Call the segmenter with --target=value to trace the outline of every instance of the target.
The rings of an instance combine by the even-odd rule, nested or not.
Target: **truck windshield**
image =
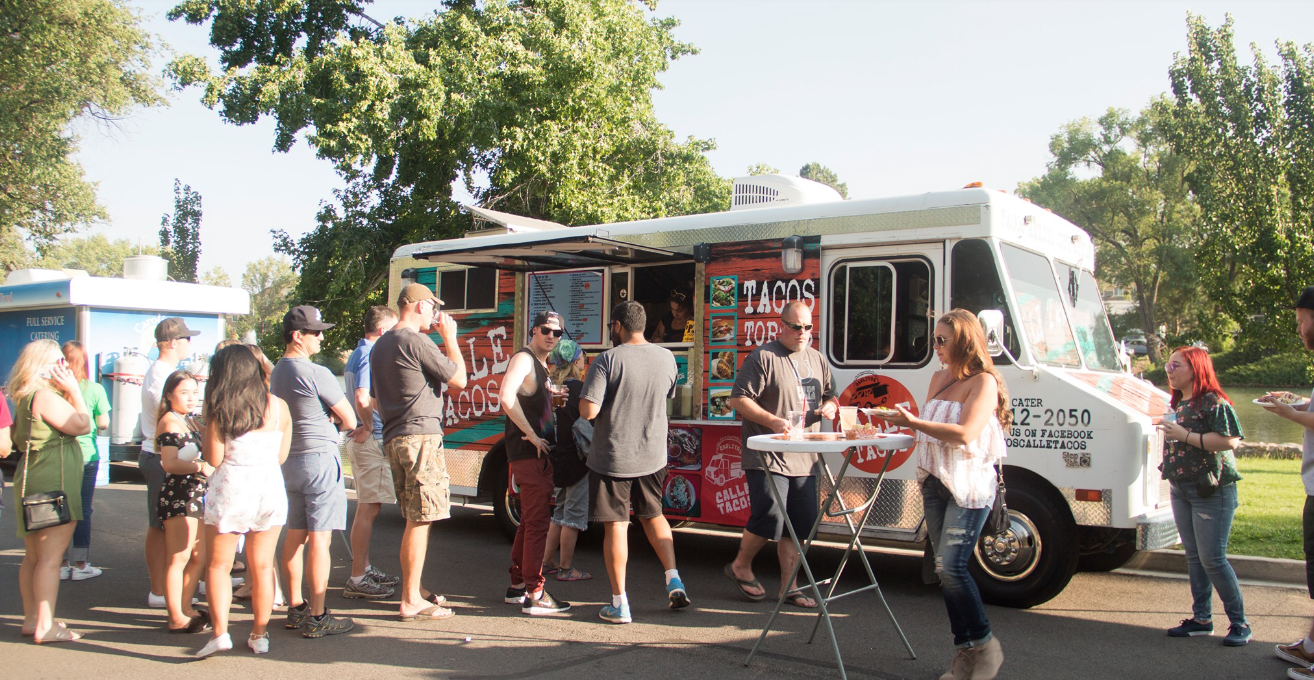
[[[1048,259],[1040,255],[1003,243],[1000,248],[1013,286],[1018,308],[1016,317],[1037,363],[1069,367],[1081,366],[1080,356],[1065,311],[1066,305],[1059,291]]]
[[[1121,370],[1116,345],[1094,276],[1089,272],[1072,265],[1056,261],[1061,283],[1066,281],[1068,297],[1071,303],[1070,316],[1076,335],[1078,348],[1087,367],[1094,370],[1117,372]]]

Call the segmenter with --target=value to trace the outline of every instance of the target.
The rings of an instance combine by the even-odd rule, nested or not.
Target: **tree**
[[[748,176],[754,176],[772,174],[779,174],[780,170],[765,163],[756,163],[749,166],[746,171]]]
[[[1086,118],[1069,123],[1050,139],[1051,159],[1046,174],[1019,185],[1016,193],[1069,219],[1089,233],[1096,245],[1100,280],[1132,288],[1138,307],[1140,327],[1155,333],[1166,320],[1178,331],[1198,313],[1209,311],[1199,293],[1192,254],[1199,214],[1183,179],[1190,165],[1168,147],[1160,117],[1150,108],[1138,115],[1112,108],[1097,120]],[[1218,324],[1200,324],[1206,339],[1217,345],[1222,339],[1211,332]],[[1157,360],[1161,346],[1151,342],[1151,357]],[[1166,300],[1168,312],[1162,311]]]
[[[4,140],[0,170],[0,242],[4,243],[0,265],[12,271],[23,252],[12,245],[24,238],[43,253],[57,238],[106,215],[96,201],[94,184],[87,181],[80,165],[73,158],[78,148],[78,136],[71,131],[71,124],[77,120],[112,121],[138,106],[163,104],[158,79],[150,73],[149,56],[156,50],[150,35],[140,29],[138,15],[119,0],[28,0],[5,2],[0,19],[0,140]]]
[[[298,276],[287,259],[279,256],[270,256],[248,263],[242,275],[241,288],[250,294],[250,314],[233,319],[233,328],[238,337],[245,339],[248,333],[253,333],[257,341],[271,358],[281,355],[284,348],[281,340],[282,318],[294,303],[293,295],[298,283]]]
[[[197,271],[201,249],[199,229],[202,216],[202,207],[201,196],[188,185],[184,185],[175,178],[174,191],[174,214],[163,214],[159,235],[161,253],[169,262],[170,274],[175,281],[197,283]]]
[[[331,322],[354,324],[369,304],[381,302],[390,252],[406,242],[460,236],[472,220],[452,198],[452,184],[460,180],[485,207],[573,225],[723,210],[729,205],[730,183],[715,174],[705,154],[714,144],[693,138],[681,141],[655,118],[651,93],[671,61],[696,50],[672,37],[675,19],[647,19],[639,5],[619,0],[543,0],[535,2],[447,0],[444,9],[421,18],[380,24],[362,14],[365,2],[354,0],[251,0],[243,3],[189,0],[172,9],[169,17],[210,26],[211,44],[220,49],[221,73],[196,58],[177,59],[169,68],[178,85],[204,87],[203,101],[236,125],[271,117],[276,121],[274,148],[285,152],[301,136],[343,176],[346,187],[321,207],[314,230],[298,239],[276,232],[279,251],[290,255],[301,274],[298,300],[318,305]],[[344,347],[347,338],[331,335],[327,348]]]
[[[205,285],[221,287],[232,287],[232,281],[227,271],[223,267],[215,266],[205,272],[200,278],[199,282]]]
[[[816,162],[812,162],[802,166],[799,172],[800,177],[828,185],[835,189],[844,199],[848,199],[848,193],[847,184],[839,181],[838,175],[830,169]]]
[[[1314,95],[1314,44],[1299,51],[1291,42],[1278,42],[1281,68],[1270,67],[1257,46],[1251,45],[1253,66],[1240,65],[1233,42],[1232,17],[1217,29],[1210,29],[1198,15],[1188,15],[1188,54],[1177,55],[1170,71],[1174,99],[1160,103],[1169,139],[1177,153],[1192,162],[1186,180],[1200,208],[1199,244],[1195,253],[1204,293],[1241,327],[1242,347],[1252,356],[1294,345],[1292,303],[1309,281],[1309,263],[1314,260]]]
[[[47,248],[45,255],[33,262],[33,266],[46,269],[79,269],[87,271],[90,276],[117,278],[123,275],[125,258],[136,255],[157,255],[158,251],[153,247],[148,246],[142,247],[134,245],[126,239],[117,239],[112,241],[102,234],[94,234],[89,236],[64,239]]]

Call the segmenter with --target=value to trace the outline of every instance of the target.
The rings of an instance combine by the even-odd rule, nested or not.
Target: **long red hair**
[[[79,342],[74,340],[66,342],[62,347],[62,352],[70,370],[78,382],[89,380],[89,358],[83,345]]]
[[[1178,354],[1190,368],[1193,376],[1192,382],[1194,387],[1191,402],[1207,394],[1216,394],[1231,405],[1232,402],[1220,386],[1210,356],[1206,350],[1191,346],[1183,346],[1174,350],[1172,354]],[[1182,391],[1172,388],[1170,405],[1175,409],[1179,404],[1182,398]]]

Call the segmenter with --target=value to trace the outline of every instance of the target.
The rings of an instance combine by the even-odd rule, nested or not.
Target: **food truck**
[[[73,339],[82,342],[90,360],[90,378],[101,383],[111,401],[110,428],[100,436],[98,445],[103,461],[136,460],[140,447],[141,382],[152,361],[158,357],[154,336],[155,325],[168,316],[183,317],[189,328],[201,333],[192,339],[193,356],[179,364],[204,378],[205,359],[226,335],[224,315],[249,313],[249,293],[240,289],[168,281],[166,260],[152,256],[127,257],[123,278],[92,277],[80,270],[21,269],[10,273],[5,285],[0,286],[0,371],[5,381],[22,348],[32,340],[47,338],[61,344]],[[108,464],[100,466],[100,484],[108,483]]]
[[[420,282],[434,289],[456,321],[470,376],[465,389],[445,391],[444,429],[453,495],[491,500],[505,531],[514,531],[518,507],[503,448],[504,419],[498,397],[499,381],[535,314],[549,308],[563,315],[566,332],[592,356],[608,348],[608,316],[614,304],[632,299],[645,305],[650,327],[671,315],[681,290],[691,290],[695,312],[687,342],[665,343],[681,367],[680,385],[666,406],[670,420],[665,510],[670,520],[742,528],[749,514],[738,419],[727,403],[737,370],[748,353],[776,337],[784,304],[800,299],[813,309],[815,344],[833,372],[840,403],[864,408],[902,404],[917,414],[938,364],[930,342],[937,316],[964,307],[996,326],[995,360],[1009,387],[1014,417],[1004,466],[1012,528],[999,536],[983,536],[972,569],[989,602],[1028,608],[1059,594],[1077,568],[1103,571],[1123,565],[1137,550],[1165,548],[1177,543],[1167,483],[1160,480],[1161,440],[1152,423],[1167,409],[1167,395],[1126,372],[1094,278],[1095,250],[1088,234],[1059,216],[1013,195],[978,187],[891,198],[843,201],[831,188],[794,177],[771,175],[735,179],[730,211],[571,228],[472,207],[477,222],[491,225],[458,238],[407,245],[396,250],[391,266],[390,299],[407,283]],[[885,545],[924,546],[926,531],[911,448],[894,452],[864,532]],[[873,449],[860,453],[841,493],[852,506],[866,499],[887,455]],[[821,532],[844,534],[843,518],[827,519]],[[888,432],[898,430],[877,419],[871,423]]]

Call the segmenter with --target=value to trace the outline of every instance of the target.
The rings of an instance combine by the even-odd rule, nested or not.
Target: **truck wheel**
[[[1130,529],[1116,530],[1083,527],[1081,531],[1084,538],[1104,538],[1104,545],[1097,549],[1080,555],[1078,563],[1079,570],[1085,572],[1108,572],[1124,566],[1137,554],[1135,530]],[[1094,536],[1096,532],[1113,532],[1115,536]]]
[[[509,469],[504,462],[498,465],[498,469],[490,474],[490,493],[492,500],[494,514],[500,530],[508,541],[513,541],[520,523],[520,501],[518,496],[513,496],[509,487]]]
[[[1027,608],[1046,602],[1063,590],[1076,570],[1078,556],[1075,525],[1067,508],[1056,505],[1049,497],[1026,484],[1016,483],[1008,486],[1007,499],[1011,523],[1010,530],[998,536],[982,536],[976,547],[975,557],[968,567],[979,588],[983,601],[1004,606]]]

